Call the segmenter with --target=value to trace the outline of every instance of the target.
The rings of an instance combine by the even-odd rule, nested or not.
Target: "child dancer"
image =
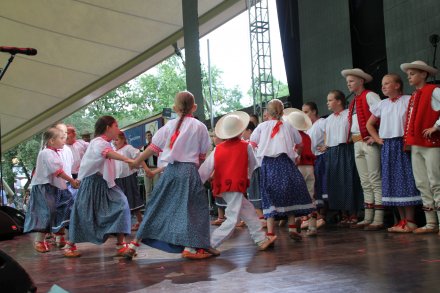
[[[210,226],[209,221],[209,209],[208,200],[197,169],[201,161],[204,160],[211,144],[208,131],[205,125],[192,117],[192,113],[197,109],[193,95],[189,92],[185,91],[177,93],[174,103],[174,111],[178,114],[179,118],[170,121],[155,134],[152,142],[146,150],[134,161],[133,166],[138,166],[141,161],[156,153],[161,153],[161,159],[168,164],[153,191],[145,211],[144,218],[134,239],[123,253],[126,258],[131,259],[135,254],[140,242],[170,252],[181,252],[183,258],[200,259],[212,256],[209,252],[210,248],[209,233]],[[211,251],[217,255],[216,251]]]
[[[349,106],[348,120],[350,135],[347,135],[347,142],[353,141],[354,145],[355,159],[356,168],[359,175],[363,191],[364,199],[365,215],[363,221],[354,223],[350,223],[352,228],[363,228],[372,223],[375,225],[382,225],[384,213],[382,203],[381,176],[380,148],[369,135],[366,127],[366,123],[371,115],[370,108],[374,105],[380,102],[380,97],[375,93],[365,89],[364,85],[372,80],[372,76],[357,68],[352,69],[346,69],[341,71],[342,76],[346,79],[348,90],[355,95]]]
[[[320,149],[326,151],[327,161],[326,160],[327,174],[333,175],[327,177],[327,181],[329,209],[336,210],[341,210],[343,214],[342,225],[351,224],[357,222],[357,211],[361,208],[363,200],[359,179],[354,160],[354,149],[352,144],[347,144],[347,137],[349,133],[348,110],[344,110],[345,106],[345,96],[340,90],[331,90],[327,97],[327,105],[329,110],[333,112],[325,121],[322,125],[326,134],[326,146]]]
[[[384,206],[397,206],[401,220],[394,226],[388,229],[389,232],[397,232],[406,233],[411,232],[417,228],[414,219],[414,206],[422,203],[419,191],[416,188],[411,165],[409,154],[404,152],[403,138],[404,132],[404,125],[406,118],[406,112],[409,102],[410,96],[403,94],[403,82],[399,75],[395,74],[386,74],[382,80],[382,93],[389,98],[383,100],[371,108],[372,115],[367,122],[367,128],[370,134],[378,144],[383,146],[381,151],[382,171],[382,188],[383,194],[382,200]],[[367,230],[377,230],[384,227],[380,224],[376,225],[372,223],[364,228]],[[381,119],[379,134],[375,127],[379,118]]]
[[[240,139],[240,136],[246,128],[249,123],[249,115],[241,111],[237,111],[223,116],[217,123],[215,130],[216,136],[227,141],[218,145],[199,169],[200,175],[203,183],[209,179],[214,170],[214,174],[212,183],[213,189],[213,194],[218,197],[222,197],[226,201],[227,205],[225,212],[226,214],[226,220],[211,234],[211,246],[215,249],[228,238],[231,236],[239,219],[243,219],[247,225],[252,238],[260,250],[265,250],[275,241],[276,236],[266,236],[261,230],[261,224],[256,214],[254,207],[244,196],[246,189],[249,185],[249,176],[255,168],[257,164],[252,148],[248,142]]]
[[[291,113],[287,116],[287,120],[294,128],[298,130],[301,136],[302,143],[295,146],[295,149],[298,154],[297,163],[298,168],[304,179],[311,199],[314,205],[314,190],[315,180],[313,164],[316,158],[311,149],[311,139],[308,134],[304,133],[313,125],[310,119],[306,114],[299,110],[293,108]],[[307,228],[307,236],[317,236],[317,231],[316,225],[317,223],[317,212],[313,211],[309,216]]]
[[[219,226],[226,220],[225,213],[225,209],[227,205],[223,198],[219,197],[215,197],[215,204],[217,207],[217,219],[211,222],[212,225]],[[214,133],[212,137],[213,142],[214,146],[216,146],[224,141],[225,140],[221,139]],[[211,189],[212,191],[212,187],[211,185]]]
[[[95,124],[95,138],[91,141],[81,162],[78,178],[81,182],[81,187],[78,191],[72,211],[71,216],[69,234],[69,238],[70,242],[66,242],[65,257],[77,257],[81,255],[76,248],[75,243],[86,242],[91,242],[97,244],[103,244],[111,234],[116,234],[117,238],[116,249],[119,250],[124,246],[125,236],[130,234],[130,210],[128,205],[127,198],[119,187],[115,183],[115,160],[127,162],[131,162],[132,160],[121,155],[113,150],[110,141],[118,135],[120,131],[116,120],[110,116],[101,116]]]
[[[274,215],[288,216],[289,232],[289,236],[295,240],[301,240],[301,236],[296,229],[301,229],[295,223],[295,214],[299,216],[311,213],[314,209],[304,180],[294,163],[294,145],[301,143],[301,137],[296,129],[295,129],[288,123],[283,123],[281,119],[283,114],[283,103],[277,99],[269,101],[267,108],[267,113],[270,120],[264,122],[258,125],[252,134],[250,139],[252,146],[257,148],[257,159],[261,161],[260,185],[260,189],[262,200],[263,213],[267,220],[267,236],[274,236]]]
[[[78,188],[79,182],[67,175],[63,170],[63,163],[59,154],[58,150],[63,148],[65,138],[62,131],[54,127],[47,130],[43,135],[44,144],[45,148],[40,151],[37,158],[35,173],[32,179],[32,187],[28,210],[26,214],[24,228],[24,233],[31,232],[37,232],[34,244],[35,250],[41,253],[49,252],[49,246],[45,241],[45,234],[51,232],[52,225],[54,224],[56,216],[56,198],[59,190],[67,188],[65,181],[70,182],[76,188]]]
[[[144,201],[139,191],[137,176],[138,176],[137,169],[130,169],[128,165],[124,162],[118,160],[115,162],[116,178],[115,182],[117,186],[121,188],[122,192],[126,195],[130,209],[135,215],[138,223],[134,224],[131,229],[131,230],[136,232],[142,220],[141,208],[144,207]],[[114,140],[114,143],[117,153],[125,157],[132,159],[136,159],[140,152],[139,150],[128,144],[124,133],[121,130]],[[154,175],[144,162],[142,162],[142,166],[145,172],[146,176],[153,177]]]
[[[437,216],[440,220],[440,114],[440,90],[436,85],[428,84],[426,82],[429,75],[435,76],[438,70],[428,65],[422,61],[415,61],[411,63],[405,63],[401,65],[401,69],[407,74],[410,85],[414,86],[416,90],[411,97],[408,107],[408,111],[407,122],[405,130],[405,146],[411,146],[411,153],[412,165],[416,186],[421,194],[426,220],[426,225],[415,230],[413,232],[417,234],[430,233],[436,233],[439,229],[437,225],[438,221]]]
[[[318,214],[317,225],[318,229],[324,225],[325,225],[325,205],[324,198],[327,202],[328,197],[327,190],[327,180],[325,160],[326,155],[319,150],[325,145],[325,131],[321,124],[325,122],[325,119],[319,117],[318,107],[315,102],[306,102],[302,107],[302,111],[312,120],[312,127],[307,132],[311,139],[311,149],[316,158],[314,166],[315,184],[315,202]],[[308,222],[306,222],[307,226]]]

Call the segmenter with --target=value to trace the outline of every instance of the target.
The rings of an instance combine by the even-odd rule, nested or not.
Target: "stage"
[[[29,274],[40,292],[48,292],[54,284],[69,292],[225,292],[408,292],[436,292],[438,285],[440,266],[440,236],[436,234],[423,235],[403,234],[391,234],[384,231],[376,232],[367,232],[343,228],[325,227],[316,238],[306,238],[301,242],[295,242],[288,237],[286,228],[277,228],[278,239],[274,248],[260,253],[253,244],[246,228],[237,228],[232,238],[220,246],[221,256],[203,260],[184,260],[177,254],[168,254],[143,245],[138,251],[138,256],[131,261],[120,258],[113,257],[115,238],[110,238],[105,245],[79,244],[78,249],[83,253],[79,259],[67,259],[62,256],[61,251],[55,248],[50,253],[40,254],[33,250],[31,235],[22,235],[10,240],[0,241],[0,249],[16,260]]]

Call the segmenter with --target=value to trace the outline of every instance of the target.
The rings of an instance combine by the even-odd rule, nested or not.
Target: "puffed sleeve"
[[[250,144],[255,148],[257,147],[260,140],[261,130],[261,125],[263,124],[259,124],[254,130],[251,135],[250,138]]]
[[[385,101],[380,101],[380,102],[375,104],[370,107],[370,111],[375,117],[380,118],[381,116],[381,107],[383,106],[383,102]]]
[[[201,178],[202,183],[204,183],[209,179],[211,175],[214,170],[214,158],[215,148],[210,154],[207,159],[203,162],[198,171]]]

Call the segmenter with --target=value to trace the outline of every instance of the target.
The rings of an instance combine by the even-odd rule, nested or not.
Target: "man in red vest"
[[[440,219],[440,89],[435,85],[427,84],[427,79],[430,75],[434,76],[439,71],[422,61],[413,61],[415,62],[401,64],[401,69],[407,73],[408,80],[410,85],[415,87],[416,91],[412,95],[408,106],[407,117],[404,140],[406,146],[411,146],[411,159],[416,186],[421,193],[426,220],[426,225],[415,230],[413,232],[417,234],[430,233],[436,233],[439,229],[437,224]]]
[[[212,189],[214,196],[223,198],[227,204],[225,212],[226,220],[211,234],[211,246],[215,249],[223,242],[231,236],[239,219],[242,219],[247,225],[252,238],[260,250],[265,250],[274,242],[277,236],[266,236],[262,229],[262,225],[257,215],[254,206],[243,196],[249,184],[249,176],[256,167],[257,163],[252,147],[249,143],[241,139],[241,135],[246,128],[250,119],[247,113],[240,111],[236,111],[222,117],[217,123],[215,129],[215,133],[217,137],[226,141],[217,145],[199,169],[199,173],[203,183],[210,178],[213,172]]]
[[[352,69],[346,69],[341,71],[342,76],[346,79],[348,90],[355,95],[349,106],[349,112],[348,116],[350,133],[347,142],[352,140],[354,143],[356,168],[359,174],[364,195],[365,216],[363,221],[353,225],[352,228],[362,228],[365,230],[377,230],[383,228],[383,216],[381,174],[381,166],[380,159],[381,153],[380,146],[376,144],[369,134],[366,128],[366,123],[371,115],[370,108],[381,100],[379,96],[375,93],[365,89],[364,84],[369,82],[373,79],[372,76],[357,68]]]

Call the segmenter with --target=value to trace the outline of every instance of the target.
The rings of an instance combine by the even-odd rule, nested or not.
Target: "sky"
[[[251,58],[249,31],[249,20],[248,11],[246,11],[200,39],[200,56],[202,64],[208,66],[208,58],[207,41],[209,38],[210,56],[210,60],[211,66],[215,66],[223,71],[223,79],[225,86],[229,88],[238,85],[246,98],[242,102],[244,106],[248,106],[252,103],[252,99],[246,94],[251,86],[252,77]],[[284,83],[287,83],[280,37],[276,6],[276,0],[268,0],[270,36],[271,45],[272,71],[274,78]]]

